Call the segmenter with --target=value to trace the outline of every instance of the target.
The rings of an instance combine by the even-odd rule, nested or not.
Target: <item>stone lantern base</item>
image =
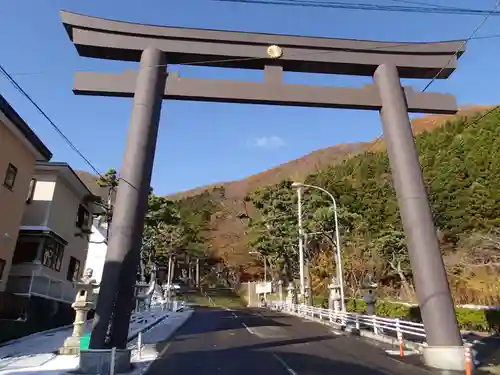
[[[64,355],[78,355],[80,352],[81,337],[80,337],[71,336],[66,338],[63,345],[59,350],[59,354]]]
[[[110,373],[112,349],[90,349],[88,350],[83,350],[80,352],[79,363],[79,367],[75,372],[79,374],[92,375],[98,374],[102,375],[106,375]],[[116,349],[115,360],[115,374],[130,372],[132,368],[131,359],[131,349]]]

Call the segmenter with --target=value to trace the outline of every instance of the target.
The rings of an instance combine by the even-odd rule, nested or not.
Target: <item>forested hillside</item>
[[[500,109],[485,116],[451,121],[436,130],[422,133],[415,138],[445,262],[456,303],[500,304],[500,267]],[[304,182],[325,188],[337,197],[344,268],[350,295],[359,292],[359,281],[371,272],[384,284],[384,293],[394,298],[409,300],[415,298],[410,268],[386,151],[363,153],[308,176]],[[259,189],[247,197],[260,214],[249,220],[251,239],[248,246],[267,255],[272,263],[274,273],[290,278],[295,276],[297,234],[295,193],[289,180],[276,185]],[[333,236],[328,233],[313,237],[307,248],[312,282],[316,294],[324,294],[333,268]],[[310,232],[328,232],[334,229],[329,198],[320,192],[310,189],[305,192],[306,229]]]
[[[447,117],[448,121],[442,126],[443,117],[429,116],[416,120],[425,125],[414,131],[423,171],[452,290],[457,303],[500,304],[500,222],[500,158],[500,110],[493,110],[474,117]],[[164,263],[171,254],[180,259],[203,257],[222,260],[231,275],[263,272],[255,267],[257,259],[250,251],[258,251],[267,256],[274,276],[290,280],[297,277],[297,241],[296,193],[287,177],[296,179],[292,165],[307,165],[307,155],[302,162],[285,164],[290,172],[272,174],[272,170],[262,173],[269,178],[260,181],[258,175],[249,178],[261,182],[251,185],[242,180],[200,190],[201,194],[178,196],[174,201],[151,195],[143,252],[145,264],[152,260]],[[356,145],[355,151],[345,146],[350,151],[342,156],[335,151],[328,166],[326,157],[322,168],[309,168],[316,173],[302,173],[304,182],[325,188],[337,198],[344,269],[349,295],[359,294],[360,281],[368,274],[373,274],[383,284],[382,292],[393,299],[412,300],[414,295],[411,273],[387,156],[382,143],[375,140],[373,148]],[[325,295],[335,264],[332,256],[334,223],[330,201],[325,194],[309,189],[304,194],[305,225],[307,232],[321,232],[309,238],[307,255],[313,288],[316,295]],[[100,188],[95,183],[97,178],[83,172],[82,178],[94,188],[96,195],[105,195],[110,183],[101,179]],[[107,179],[117,172],[106,174]],[[281,175],[285,179],[276,184]]]

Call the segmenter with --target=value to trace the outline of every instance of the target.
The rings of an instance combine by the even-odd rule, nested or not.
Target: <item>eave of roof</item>
[[[47,161],[51,159],[53,155],[51,151],[47,147],[33,131],[29,126],[13,108],[0,93],[0,110],[12,123],[23,135],[30,143]]]

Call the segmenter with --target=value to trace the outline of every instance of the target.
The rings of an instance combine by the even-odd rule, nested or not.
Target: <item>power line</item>
[[[500,12],[495,12],[492,14],[487,10],[466,8],[438,7],[430,5],[426,6],[411,6],[383,5],[364,3],[350,3],[331,1],[309,0],[310,1],[300,0],[213,0],[211,1],[250,4],[271,5],[280,6],[293,6],[298,7],[321,8],[353,10],[360,10],[409,13],[439,14],[458,15],[483,16],[488,14],[495,16],[500,16]]]
[[[0,64],[0,71],[15,88],[33,105],[44,118],[48,121],[55,130],[64,140],[85,162],[93,171],[101,177],[103,177],[97,169],[90,161],[69,139],[62,131],[46,113],[16,81],[6,69]]]
[[[466,44],[470,40],[475,37],[475,36],[484,25],[488,19],[496,10],[500,5],[500,0],[497,1],[491,12],[485,16],[482,20],[476,27],[468,38],[464,40],[460,47],[456,50],[454,54],[449,60],[445,66],[440,69],[437,73],[431,80],[424,88],[421,92],[425,92],[433,83],[441,73],[445,69],[446,69],[462,49]]]
[[[0,64],[0,71],[15,88],[34,106],[51,125],[56,131],[70,147],[74,151],[82,158],[85,162],[100,178],[105,178],[94,165],[90,161],[71,141],[64,133],[47,114],[19,84],[16,81],[8,71]],[[129,185],[135,189],[138,189],[128,181],[120,177],[119,176],[119,181],[122,181]]]
[[[457,9],[457,7],[453,7],[442,5],[437,4],[433,4],[425,2],[409,0],[389,0],[393,2],[400,3],[409,4],[420,5],[437,8],[452,9]],[[464,9],[466,8],[461,8]]]

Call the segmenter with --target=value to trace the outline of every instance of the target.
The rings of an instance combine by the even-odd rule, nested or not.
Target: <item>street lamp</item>
[[[301,294],[304,295],[304,263],[303,234],[304,236],[302,225],[302,188],[312,188],[323,192],[331,198],[333,205],[334,218],[335,224],[336,246],[337,268],[337,276],[339,280],[341,297],[342,303],[341,302],[342,311],[345,311],[344,282],[342,267],[340,245],[339,231],[337,210],[337,206],[335,198],[332,194],[325,189],[317,186],[294,182],[291,186],[297,190],[298,200],[298,215],[299,237],[299,252],[300,272]]]

